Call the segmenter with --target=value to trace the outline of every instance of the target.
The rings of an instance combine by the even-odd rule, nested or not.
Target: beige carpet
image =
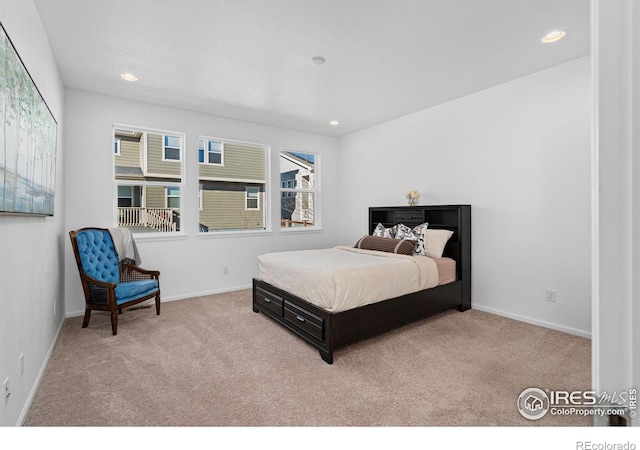
[[[24,426],[408,426],[590,426],[591,418],[546,416],[535,422],[521,417],[515,405],[521,390],[530,387],[564,390],[590,389],[590,340],[473,310],[462,313],[452,310],[335,352],[333,365],[326,364],[315,349],[262,314],[251,311],[251,290],[164,303],[159,317],[153,308],[126,312],[119,317],[119,334],[112,337],[108,315],[94,312],[89,328],[81,329],[81,317],[66,320]]]

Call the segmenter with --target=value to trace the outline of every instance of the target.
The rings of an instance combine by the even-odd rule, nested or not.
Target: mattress
[[[328,311],[338,312],[397,297],[453,281],[455,281],[455,261],[449,258],[430,258],[423,256],[412,256],[353,248],[340,246],[326,249],[280,252],[264,254],[258,257],[259,279],[284,290]]]

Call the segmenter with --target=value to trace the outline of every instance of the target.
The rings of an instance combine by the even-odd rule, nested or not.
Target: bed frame
[[[443,285],[349,310],[333,313],[318,307],[298,297],[258,279],[253,278],[253,312],[262,312],[318,349],[323,360],[332,365],[334,351],[349,344],[372,337],[454,307],[463,312],[471,307],[471,205],[448,205],[442,206],[388,207],[369,207],[369,235],[379,222],[388,227],[401,223],[411,227],[428,221],[431,229],[449,229],[455,232],[445,247],[444,255],[456,260],[457,281]]]

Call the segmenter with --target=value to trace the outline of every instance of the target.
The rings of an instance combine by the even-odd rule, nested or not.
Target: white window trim
[[[116,131],[121,129],[138,131],[143,132],[142,142],[143,148],[143,172],[144,174],[146,169],[147,145],[146,133],[165,135],[179,136],[181,140],[181,147],[180,151],[181,157],[181,171],[180,180],[175,182],[166,181],[162,182],[130,180],[117,180],[115,177],[115,160],[112,166],[113,193],[112,220],[115,227],[117,227],[118,221],[118,198],[117,185],[143,186],[143,202],[146,202],[144,186],[178,186],[180,189],[180,198],[181,230],[174,232],[162,232],[134,233],[136,239],[153,241],[180,238],[186,237],[189,223],[188,216],[188,209],[185,203],[185,186],[186,164],[182,163],[182,155],[184,151],[185,133],[177,131],[156,129],[121,123],[114,123],[112,129],[114,136]],[[178,162],[176,159],[171,161]]]
[[[322,174],[321,163],[321,157],[320,153],[301,150],[288,148],[281,148],[277,158],[280,158],[283,152],[310,154],[314,156],[315,178],[314,176],[315,189],[292,189],[279,187],[281,192],[280,197],[281,199],[283,193],[288,192],[299,193],[314,193],[314,225],[307,227],[279,227],[279,231],[284,234],[295,233],[312,233],[322,231],[321,220],[321,176],[317,176]],[[280,176],[280,172],[278,170],[278,177]]]
[[[263,192],[264,200],[260,206],[263,213],[264,221],[264,229],[260,230],[217,230],[206,232],[200,232],[199,236],[205,238],[217,238],[235,236],[261,236],[273,234],[272,219],[272,207],[270,202],[268,196],[271,191],[271,146],[263,143],[230,139],[200,135],[198,139],[209,139],[225,143],[233,143],[242,144],[259,147],[263,149],[265,153],[265,180],[245,180],[221,178],[217,177],[211,178],[203,177],[198,180],[217,181],[232,181],[246,183],[254,183],[263,185]],[[246,206],[246,198],[245,200],[245,208]]]

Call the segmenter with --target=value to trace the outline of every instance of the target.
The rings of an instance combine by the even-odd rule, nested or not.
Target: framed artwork
[[[56,163],[57,123],[3,27],[0,23],[0,213],[45,215],[52,216],[54,212],[54,204]]]

